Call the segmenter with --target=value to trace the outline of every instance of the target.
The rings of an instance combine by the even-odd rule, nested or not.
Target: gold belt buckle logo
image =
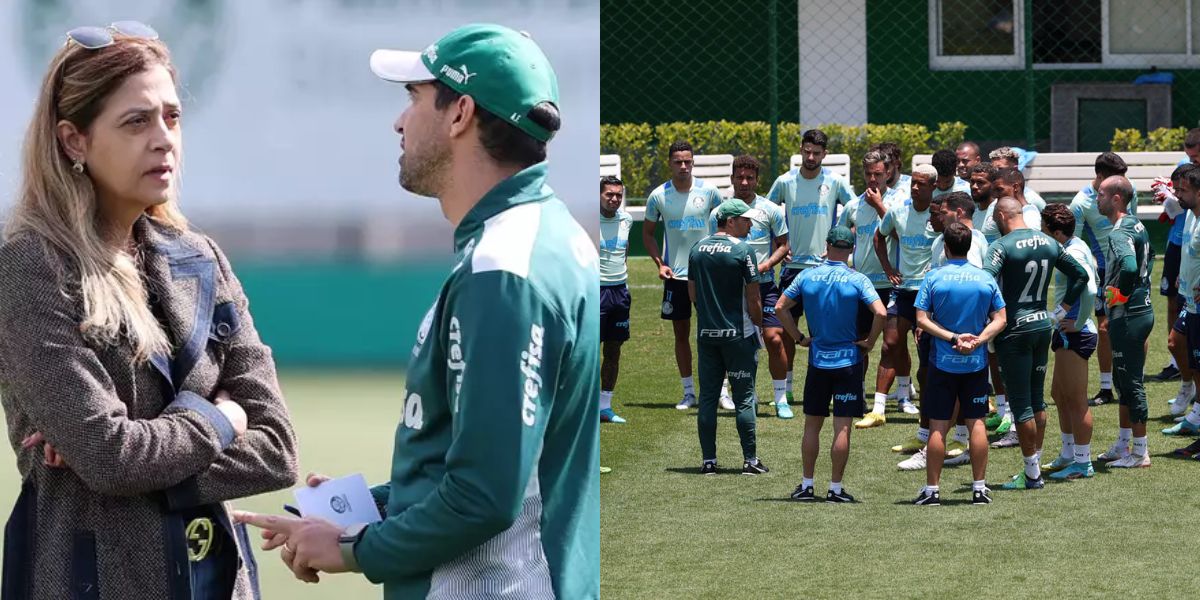
[[[197,518],[190,521],[185,529],[188,546],[188,554],[190,562],[198,562],[204,560],[212,548],[214,537],[214,530],[212,521],[208,518]]]

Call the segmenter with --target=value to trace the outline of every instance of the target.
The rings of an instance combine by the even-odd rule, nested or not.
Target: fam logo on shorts
[[[662,307],[661,311],[663,315],[668,315],[672,314],[674,310],[673,305],[670,300],[663,300]]]

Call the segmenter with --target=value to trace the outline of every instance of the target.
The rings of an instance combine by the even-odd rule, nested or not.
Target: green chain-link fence
[[[753,0],[737,3],[697,0],[683,4],[601,0],[601,69],[602,153],[620,153],[631,196],[640,196],[665,177],[665,148],[676,136],[692,138],[698,153],[754,153],[776,173],[786,170],[802,127],[873,124],[865,129],[842,128],[831,152],[848,152],[855,166],[867,144],[888,139],[900,142],[907,157],[958,142],[956,136],[976,141],[987,151],[1003,144],[1056,152],[1107,150],[1112,146],[1115,128],[1146,132],[1161,127],[1194,127],[1200,109],[1200,0],[848,0],[840,2]],[[1178,132],[1156,137],[1171,150],[1177,149]],[[1161,149],[1141,142],[1130,149]]]

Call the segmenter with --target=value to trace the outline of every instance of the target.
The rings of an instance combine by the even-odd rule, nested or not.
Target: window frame
[[[1200,6],[1193,6],[1196,0],[1178,0],[1185,3],[1186,49],[1185,54],[1120,54],[1111,52],[1110,0],[1101,0],[1101,62],[1079,63],[1032,63],[1033,70],[1094,70],[1117,69],[1147,69],[1152,66],[1161,68],[1200,67],[1200,48],[1193,43],[1194,30],[1193,15]],[[941,38],[941,13],[943,0],[928,0],[928,45],[929,65],[930,71],[967,71],[1022,70],[1026,61],[1023,35],[1025,14],[1023,0],[1013,0],[1014,30],[1013,38],[1014,52],[1010,55],[943,56],[939,54]]]
[[[941,45],[942,0],[928,0],[928,23],[929,37],[928,41],[929,69],[935,71],[952,70],[1016,70],[1025,68],[1024,43],[1022,33],[1024,29],[1024,2],[1020,0],[1011,0],[1014,23],[1013,37],[1013,53],[1008,55],[986,55],[944,56],[939,53]]]
[[[1162,67],[1189,67],[1200,66],[1200,56],[1195,55],[1192,42],[1193,32],[1193,0],[1178,0],[1185,3],[1185,29],[1184,34],[1186,39],[1185,52],[1181,54],[1115,54],[1111,52],[1111,35],[1110,0],[1101,0],[1102,28],[1102,59],[1101,68],[1112,69]]]

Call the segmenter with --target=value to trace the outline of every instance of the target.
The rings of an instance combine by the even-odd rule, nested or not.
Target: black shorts
[[[1196,370],[1200,370],[1200,314],[1190,313],[1186,313],[1186,328],[1188,355],[1188,364],[1191,369]]]
[[[1173,321],[1172,329],[1181,334],[1187,334],[1186,317],[1187,311],[1182,309]]]
[[[863,339],[869,334],[874,318],[874,313],[871,307],[860,302],[857,313],[856,322],[857,333],[859,339]]]
[[[804,269],[786,268],[782,268],[780,275],[780,280],[778,286],[779,293],[781,293],[789,287],[793,281]],[[797,302],[789,311],[795,319],[799,319],[803,314],[803,307]]]
[[[952,418],[955,404],[959,405],[959,417],[966,419],[977,419],[986,417],[988,410],[988,372],[986,368],[970,373],[950,373],[939,369],[931,365],[928,370],[927,385],[923,390],[922,413],[930,419],[947,421]]]
[[[930,365],[930,361],[933,357],[931,355],[933,336],[926,332],[922,332],[917,342],[918,358],[918,367],[926,367]]]
[[[772,281],[758,283],[762,307],[762,328],[783,328],[782,324],[776,316],[775,311],[775,306],[779,299],[781,294],[780,288]]]
[[[913,290],[893,289],[887,307],[887,313],[888,317],[898,316],[907,320],[911,326],[915,329],[916,323],[916,309],[914,305],[918,290]]]
[[[1171,297],[1179,294],[1177,282],[1180,273],[1181,257],[1181,246],[1176,244],[1168,243],[1166,247],[1163,263],[1162,278],[1160,284],[1160,294],[1164,296]]]
[[[863,378],[863,367],[861,361],[850,366],[834,369],[823,369],[810,364],[805,379],[803,409],[805,415],[826,417],[830,416],[829,404],[832,398],[834,417],[862,417],[864,413]]]
[[[600,286],[600,330],[601,342],[613,341],[620,342],[627,341],[630,337],[630,319],[631,297],[626,284]]]
[[[692,305],[689,294],[688,281],[681,279],[665,279],[661,315],[661,319],[675,321],[690,320],[692,313]]]
[[[1069,349],[1085,360],[1089,359],[1096,349],[1098,340],[1098,333],[1080,331],[1064,332],[1060,329],[1055,329],[1051,341],[1051,351],[1056,352],[1062,349]]]

